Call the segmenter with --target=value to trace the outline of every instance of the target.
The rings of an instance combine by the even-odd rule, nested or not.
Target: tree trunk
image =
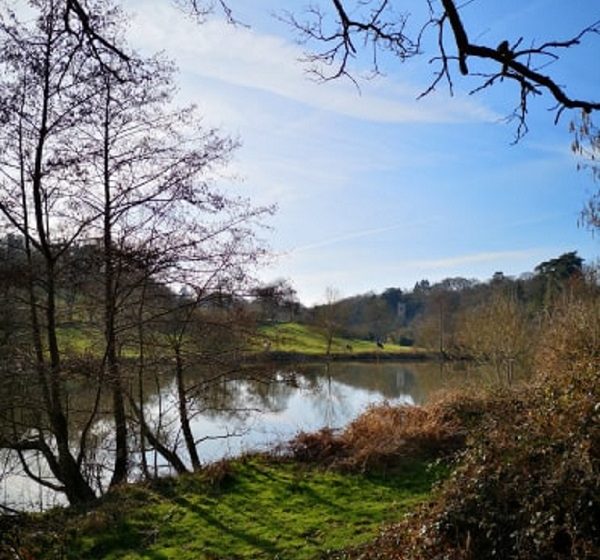
[[[64,408],[61,383],[61,365],[56,326],[56,283],[55,258],[45,220],[45,207],[42,188],[43,168],[42,164],[48,133],[48,120],[50,93],[49,78],[51,70],[51,53],[53,38],[50,33],[47,40],[44,64],[44,81],[41,114],[37,143],[35,150],[33,173],[31,182],[34,208],[35,225],[39,241],[40,251],[44,259],[46,278],[46,331],[50,363],[49,368],[49,408],[48,413],[58,454],[58,477],[65,487],[66,496],[72,504],[88,502],[96,498],[94,492],[82,474],[78,464],[71,452],[68,423]],[[44,363],[44,355],[38,365],[41,372],[46,370]]]
[[[130,405],[132,409],[139,421],[142,432],[149,442],[158,452],[175,470],[179,474],[184,474],[189,472],[182,460],[179,457],[176,452],[169,449],[161,442],[144,420],[144,417],[140,410],[132,399],[130,399]]]
[[[181,426],[187,449],[189,454],[193,469],[197,471],[201,469],[201,465],[191,427],[189,418],[186,398],[187,398],[183,372],[183,362],[181,354],[181,347],[179,342],[174,345],[176,361],[176,378],[178,397],[178,406]]]
[[[59,478],[65,487],[65,492],[70,503],[77,504],[85,503],[96,499],[95,493],[83,475],[76,460],[71,452],[70,445],[68,422],[63,403],[61,381],[61,366],[56,327],[56,314],[55,273],[53,260],[49,257],[46,261],[47,269],[47,297],[46,301],[47,311],[47,324],[48,348],[50,356],[50,388],[51,406],[49,414],[58,453],[58,463],[60,470]]]
[[[128,473],[129,464],[127,419],[123,394],[121,374],[116,349],[115,317],[116,311],[116,289],[112,232],[112,205],[110,175],[110,112],[111,100],[110,76],[107,76],[104,121],[103,172],[104,194],[104,224],[103,222],[105,310],[106,363],[112,390],[113,410],[115,429],[115,457],[113,474],[110,485],[112,487],[126,481]]]

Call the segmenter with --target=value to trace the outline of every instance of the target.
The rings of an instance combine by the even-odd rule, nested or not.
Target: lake
[[[278,369],[268,383],[264,379],[228,381],[218,384],[203,396],[192,421],[194,436],[199,439],[198,448],[201,461],[205,463],[251,451],[263,451],[285,442],[301,431],[313,431],[326,427],[337,429],[343,428],[370,405],[383,402],[417,405],[425,403],[438,391],[473,383],[479,384],[492,379],[485,370],[461,363],[445,364],[433,362],[410,363],[383,361],[379,363],[343,362],[304,364]],[[15,471],[0,480],[0,496],[4,504],[29,509],[44,509],[52,505],[63,503],[62,496],[40,487],[25,476]],[[158,417],[158,411],[162,410],[162,424],[166,430],[171,422],[176,427],[175,381],[166,380],[159,389],[145,398],[145,410],[149,418]],[[161,475],[167,475],[171,472],[158,455],[148,451],[147,458],[151,468]],[[95,429],[99,432],[110,430],[110,423],[100,420]]]

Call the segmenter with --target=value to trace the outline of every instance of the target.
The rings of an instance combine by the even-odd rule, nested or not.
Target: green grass
[[[271,341],[271,351],[290,352],[312,355],[323,355],[326,351],[327,343],[325,335],[318,328],[308,325],[291,322],[264,326],[260,327],[260,333]],[[351,339],[340,337],[334,337],[330,351],[335,354],[345,354],[376,353],[381,351],[373,341],[357,339]],[[384,353],[400,354],[415,352],[414,348],[385,343]],[[353,349],[349,350],[347,346]]]
[[[89,354],[95,356],[104,343],[104,337],[102,332],[97,329],[91,327],[77,326],[70,326],[68,327],[61,327],[57,328],[57,336],[60,349],[67,354],[80,355]]]
[[[97,358],[102,358],[106,345],[105,338],[103,332],[97,328],[85,325],[78,325],[74,326],[62,326],[57,328],[57,337],[60,350],[66,355],[71,357],[80,356],[85,356]],[[126,345],[120,348],[121,357],[126,358],[135,358],[139,356],[139,351],[136,345]]]
[[[396,521],[430,495],[432,483],[443,475],[443,469],[418,462],[406,465],[393,475],[342,474],[290,463],[270,462],[263,459],[234,461],[219,485],[210,484],[198,474],[160,481],[150,486],[130,486],[108,495],[95,510],[56,522],[63,536],[44,550],[44,558],[54,558],[49,549],[66,551],[67,559],[154,560],[276,559],[305,560],[320,557],[324,552],[361,544],[375,538],[383,523]]]
[[[261,352],[264,348],[264,338],[268,339],[271,343],[270,350],[278,352],[295,353],[316,356],[322,356],[326,353],[327,343],[324,333],[316,327],[298,323],[291,322],[261,326],[258,332],[262,338],[255,343],[255,349]],[[85,355],[99,357],[104,348],[104,335],[98,329],[81,325],[58,327],[57,332],[60,349],[69,355],[81,356]],[[387,343],[382,351],[373,341],[340,337],[334,337],[331,348],[331,354],[349,356],[364,354],[403,354],[419,352],[418,349]],[[122,357],[135,358],[138,354],[138,349],[134,347],[126,347],[122,349]]]

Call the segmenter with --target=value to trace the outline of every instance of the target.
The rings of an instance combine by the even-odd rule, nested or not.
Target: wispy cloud
[[[351,240],[378,235],[384,233],[396,230],[404,229],[418,225],[417,223],[409,224],[403,222],[381,227],[363,229],[325,238],[325,239],[294,248],[288,254],[292,255],[332,245]]]
[[[315,83],[306,77],[305,68],[297,61],[303,54],[299,47],[277,36],[259,33],[252,29],[231,26],[220,20],[211,20],[200,27],[166,4],[148,5],[143,4],[132,27],[131,33],[134,43],[152,49],[157,45],[176,58],[182,69],[187,72],[243,87],[257,89],[320,109],[367,121],[393,123],[407,122],[442,123],[497,120],[497,115],[477,102],[467,99],[449,99],[432,96],[420,102],[415,101],[417,88],[385,81],[386,87],[394,96],[383,94],[382,86],[367,84],[361,96],[351,83],[340,81],[324,85]]]

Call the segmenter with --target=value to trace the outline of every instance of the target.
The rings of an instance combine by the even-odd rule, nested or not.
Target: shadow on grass
[[[159,510],[122,527],[113,527],[112,536],[95,546],[91,558],[104,558],[102,552],[116,559],[130,550],[149,560],[167,560],[180,548],[188,555],[195,551],[199,558],[282,558],[318,556],[327,548],[343,547],[356,531],[365,533],[367,525],[373,525],[373,517],[377,518],[375,525],[387,518],[380,505],[391,494],[396,494],[399,501],[428,490],[436,476],[422,465],[408,465],[395,476],[371,474],[342,475],[338,473],[300,468],[280,463],[272,467],[262,463],[241,463],[226,479],[226,483],[215,488],[200,477],[175,479],[156,483],[151,487],[157,504],[162,504]]]
[[[243,546],[251,547],[256,551],[253,556],[283,557],[291,551],[277,542],[287,533],[285,523],[271,516],[260,517],[266,513],[261,511],[263,504],[257,499],[256,509],[236,511],[236,515],[245,517],[252,526],[251,530],[233,523],[229,524],[217,513],[210,511],[210,506],[196,503],[173,488],[167,486],[155,488],[156,492],[185,511],[197,517],[202,523]],[[243,493],[244,481],[251,483],[248,489],[251,493],[254,487],[264,484],[272,484],[276,486],[274,505],[279,501],[280,506],[295,496],[299,497],[301,501],[291,505],[291,509],[298,508],[298,513],[305,509],[310,510],[311,506],[320,511],[320,515],[327,518],[343,518],[343,506],[336,501],[326,498],[305,479],[303,472],[297,473],[293,471],[275,472],[271,469],[254,464],[245,464],[243,468],[243,473],[239,473],[224,492]],[[291,531],[289,535],[290,539],[307,539],[315,529],[306,527],[296,531],[291,527],[286,527]],[[272,538],[254,534],[262,531],[272,534]],[[207,488],[203,487],[203,491],[199,488],[195,489],[206,495]],[[188,491],[195,491],[188,487]]]
[[[206,523],[238,540],[250,545],[263,552],[274,556],[282,551],[277,547],[276,544],[270,541],[248,533],[248,532],[229,526],[225,524],[205,509],[193,503],[183,496],[180,496],[170,499],[179,506],[191,512],[200,518]]]

